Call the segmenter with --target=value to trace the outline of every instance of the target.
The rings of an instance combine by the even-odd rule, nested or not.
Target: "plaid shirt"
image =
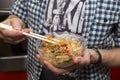
[[[114,40],[115,47],[120,47],[120,1],[118,0],[86,0],[85,4],[84,23],[82,30],[82,35],[87,41],[87,47],[90,48],[96,47],[104,49],[111,49],[112,47],[113,42]],[[13,10],[12,8],[11,14],[14,14],[18,16],[25,22],[27,26],[32,28],[33,30],[34,28],[35,33],[42,34],[43,34],[42,30],[43,26],[43,21],[46,5],[46,1],[48,0],[16,0],[15,4],[13,6]],[[92,65],[91,63],[91,65],[81,68],[76,71],[77,77],[76,75],[76,80],[109,80],[109,68],[101,65]],[[38,60],[36,57],[35,45],[36,39],[32,38],[28,39],[28,57],[26,61],[27,65],[26,65],[28,72],[28,79],[31,80],[38,80],[42,70]]]

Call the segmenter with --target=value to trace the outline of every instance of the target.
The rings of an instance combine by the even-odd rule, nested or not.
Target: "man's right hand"
[[[4,42],[12,44],[16,44],[26,39],[27,37],[26,36],[22,34],[22,30],[23,31],[28,33],[32,31],[32,29],[26,28],[24,28],[25,25],[21,19],[14,15],[10,15],[7,19],[2,22],[1,23],[9,25],[13,27],[13,29],[14,29],[16,30],[12,30],[0,29],[0,37]]]

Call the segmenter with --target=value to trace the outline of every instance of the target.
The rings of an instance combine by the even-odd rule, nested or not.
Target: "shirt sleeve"
[[[117,25],[117,32],[115,33],[115,35],[114,35],[114,43],[116,44],[114,45],[115,47],[120,47],[120,16],[119,16],[119,20]],[[119,14],[120,15],[120,14]]]
[[[27,23],[27,0],[16,0],[13,5],[11,10],[10,14],[13,14],[17,16],[22,19],[24,23]]]

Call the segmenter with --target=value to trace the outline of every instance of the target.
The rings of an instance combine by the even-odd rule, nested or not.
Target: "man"
[[[109,66],[120,66],[120,61],[118,57],[119,56],[120,48],[120,17],[120,1],[118,0],[100,0],[102,1],[94,0],[17,0],[15,3],[11,12],[11,16],[2,23],[6,24],[11,25],[18,30],[13,30],[12,32],[8,30],[4,30],[4,29],[0,31],[0,37],[7,42],[12,43],[19,43],[19,42],[24,40],[25,38],[21,31],[21,28],[25,26],[33,29],[34,32],[40,34],[46,35],[50,32],[55,32],[55,35],[60,35],[56,32],[72,32],[78,34],[82,36],[86,39],[87,43],[86,45],[87,47],[82,57],[76,57],[74,61],[75,65],[66,69],[63,69],[57,68],[50,64],[46,61],[42,61],[42,59],[38,54],[36,58],[35,44],[36,40],[33,38],[29,38],[28,41],[28,52],[27,65],[26,65],[28,72],[28,79],[31,80],[39,80],[42,71],[42,66],[38,63],[40,62],[47,68],[52,71],[58,74],[67,73],[65,72],[71,71],[67,74],[61,75],[56,76],[58,80],[62,78],[62,80],[72,79],[69,73],[74,73],[74,79],[72,80],[108,80],[110,79],[109,72]],[[29,32],[33,30],[27,28],[28,29],[24,28],[22,30],[23,31]],[[114,43],[114,49],[112,45]],[[43,71],[45,70],[47,69],[43,69]],[[67,75],[67,79],[66,78]]]

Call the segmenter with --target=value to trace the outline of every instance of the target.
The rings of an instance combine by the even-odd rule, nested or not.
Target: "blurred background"
[[[13,45],[5,43],[0,39],[0,80],[27,80],[27,73],[25,67],[25,59],[27,58],[27,54],[26,56],[27,52],[26,53],[27,48],[26,50],[27,45],[26,43],[27,41],[22,42],[16,45]],[[0,0],[0,22],[1,22],[7,18],[10,14],[9,14],[12,7],[12,3],[13,4],[15,0]]]
[[[27,80],[27,75],[25,67],[25,59],[27,58],[27,54],[26,50],[27,52],[26,46],[27,48],[27,40],[16,45],[13,45],[5,43],[0,39],[0,80]],[[7,18],[10,14],[9,13],[15,0],[0,0],[0,22],[1,22]],[[120,68],[112,68],[110,73],[111,75],[111,80],[120,80]]]
[[[0,46],[1,44],[0,49],[0,56],[11,56],[24,55],[26,54],[26,41],[23,42],[16,45],[12,45],[4,43],[1,39],[0,41]],[[13,4],[15,0],[0,0],[0,22],[6,19],[10,14],[9,14],[12,7],[12,3]]]

